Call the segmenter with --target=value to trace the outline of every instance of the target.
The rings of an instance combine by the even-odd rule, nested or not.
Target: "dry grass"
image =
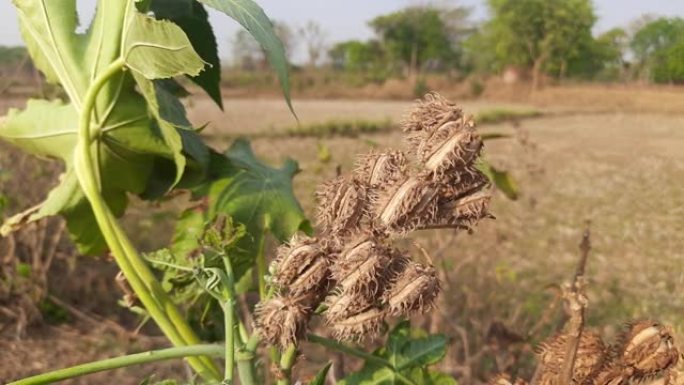
[[[500,196],[494,200],[493,211],[498,219],[480,224],[475,234],[454,236],[444,233],[419,239],[442,263],[448,283],[438,315],[427,322],[431,329],[444,331],[456,340],[446,369],[464,379],[465,384],[481,381],[488,374],[510,369],[530,370],[531,347],[549,335],[559,321],[558,310],[541,323],[543,316],[555,297],[549,286],[566,280],[571,276],[578,253],[577,247],[584,221],[591,219],[594,247],[588,269],[591,306],[589,326],[605,325],[603,334],[613,335],[619,326],[630,319],[651,316],[673,325],[678,332],[683,331],[684,300],[680,289],[684,283],[684,240],[680,235],[684,229],[684,193],[679,182],[684,179],[684,134],[680,129],[681,116],[616,112],[612,113],[550,116],[521,122],[482,127],[484,131],[509,132],[517,139],[491,141],[486,146],[486,156],[497,166],[510,170],[518,180],[522,190],[522,198],[514,202]],[[371,146],[401,146],[399,131],[351,138],[318,139],[310,138],[254,139],[257,154],[273,162],[292,156],[298,160],[303,171],[296,179],[296,190],[309,215],[313,214],[313,190],[318,182],[335,175],[337,166],[349,171],[355,154],[365,152]],[[298,101],[296,105],[302,123],[308,123],[346,115],[353,108],[355,118],[364,119],[401,115],[410,104],[403,102]],[[226,119],[213,119],[218,122],[240,119],[234,115],[251,115],[250,127],[270,127],[274,118],[282,125],[291,120],[281,102],[249,101],[228,101]],[[524,337],[524,343],[505,346],[492,335],[492,325],[500,325]],[[211,128],[215,145],[222,148],[228,141],[217,133],[231,134],[231,126],[219,123]],[[328,147],[332,160],[326,164],[317,159],[317,146],[321,143]],[[465,103],[464,107],[472,113],[499,106],[485,103]],[[196,107],[192,112],[194,116],[203,116],[207,113]],[[242,108],[230,107],[237,102]]]
[[[684,111],[684,98],[681,90],[648,89],[636,92],[618,87],[605,87],[548,89],[527,98],[525,103],[507,103],[513,96],[487,88],[491,97],[504,102],[468,101],[460,104],[472,115],[491,108],[530,109],[540,106],[543,112],[564,112],[519,122],[485,126],[484,131],[513,133],[515,139],[488,141],[485,154],[497,167],[510,170],[520,183],[523,197],[511,202],[499,194],[493,202],[493,211],[498,219],[481,223],[473,235],[452,235],[447,232],[417,238],[441,265],[447,285],[437,312],[422,322],[429,330],[446,332],[454,341],[444,368],[461,378],[463,384],[480,383],[487,374],[504,371],[530,374],[532,345],[548,336],[559,322],[558,312],[546,312],[555,297],[551,285],[570,278],[577,258],[577,247],[585,219],[592,220],[593,250],[588,266],[590,307],[589,326],[603,325],[603,335],[614,335],[621,323],[633,318],[651,316],[673,325],[678,333],[684,332],[684,297],[681,289],[684,282],[684,189],[684,133],[681,129],[682,116],[673,113]],[[313,217],[313,190],[319,182],[336,174],[336,168],[351,170],[354,155],[374,146],[401,146],[399,132],[388,132],[349,138],[273,138],[255,134],[254,144],[257,154],[275,164],[290,156],[298,160],[303,171],[296,178],[295,190],[308,214]],[[296,123],[281,99],[228,99],[223,113],[204,98],[197,98],[189,110],[194,123],[212,122],[205,132],[216,148],[225,148],[235,135],[280,132]],[[294,104],[302,125],[337,119],[399,120],[411,103],[405,101],[341,100],[295,100]],[[24,361],[40,361],[46,368],[67,365],[64,354],[44,354],[61,334],[29,337],[32,354],[13,344]],[[307,363],[323,364],[322,355],[308,354],[299,368],[307,368]],[[332,159],[324,163],[318,159],[321,145],[328,149]],[[117,373],[118,384],[134,384],[133,377]],[[100,353],[83,350],[80,360],[96,358]],[[567,113],[583,109],[585,114]],[[149,369],[135,373],[142,377]],[[516,335],[524,341],[514,343]]]

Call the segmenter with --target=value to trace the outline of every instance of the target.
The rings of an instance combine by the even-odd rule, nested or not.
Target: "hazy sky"
[[[271,18],[294,26],[302,25],[309,20],[314,20],[321,24],[327,32],[329,42],[351,39],[364,39],[372,36],[372,32],[367,25],[367,21],[378,15],[396,10],[406,6],[426,3],[419,0],[256,0]],[[623,26],[641,15],[646,13],[665,16],[684,16],[684,0],[594,0],[598,17],[596,32],[601,32],[616,26]],[[0,0],[0,45],[16,45],[21,44],[15,12],[10,0]],[[224,15],[210,12],[222,56],[227,57],[231,56],[230,42],[239,26]],[[453,1],[443,0],[449,4],[457,4],[472,7],[474,19],[483,19],[488,15],[484,0],[459,0]],[[96,0],[78,0],[79,8],[83,24],[90,21]],[[303,57],[301,52],[295,52],[295,59]]]

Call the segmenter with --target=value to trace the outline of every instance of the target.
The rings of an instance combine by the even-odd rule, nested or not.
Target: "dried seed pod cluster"
[[[665,384],[674,385],[675,368],[680,354],[679,350],[675,347],[672,332],[668,327],[653,321],[638,321],[626,325],[625,329],[614,345],[608,347],[599,335],[593,332],[585,331],[581,334],[573,368],[572,383],[578,385],[624,385],[662,378]],[[536,380],[535,384],[546,385],[558,383],[566,352],[568,337],[564,334],[559,334],[542,343],[537,350],[539,365],[539,376]],[[493,378],[490,384],[511,384],[506,375]],[[520,379],[516,384],[525,384]]]
[[[374,151],[358,157],[354,172],[323,184],[317,191],[319,236],[315,238],[297,236],[279,249],[277,258],[272,265],[272,282],[277,288],[278,296],[259,305],[255,324],[266,341],[285,346],[300,338],[312,314],[322,303],[325,307],[324,320],[338,339],[359,339],[377,332],[388,316],[406,316],[431,309],[441,287],[436,271],[429,263],[419,263],[391,245],[393,240],[415,230],[438,228],[469,229],[479,220],[489,216],[487,209],[491,197],[487,191],[488,180],[474,165],[482,149],[482,141],[475,129],[472,120],[453,104],[436,94],[431,94],[419,103],[402,124],[407,135],[408,151]]]

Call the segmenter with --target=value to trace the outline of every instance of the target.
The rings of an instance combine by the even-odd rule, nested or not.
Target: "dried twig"
[[[556,384],[561,385],[572,384],[573,371],[578,347],[584,324],[584,311],[587,305],[587,299],[583,291],[584,286],[583,282],[586,264],[591,247],[590,240],[590,223],[588,220],[586,226],[580,245],[580,258],[573,281],[569,289],[564,288],[564,297],[567,302],[570,317],[566,325],[566,334],[568,338],[562,369],[557,378]]]

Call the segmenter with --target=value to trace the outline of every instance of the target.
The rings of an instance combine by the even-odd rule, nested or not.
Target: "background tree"
[[[658,83],[677,83],[684,82],[684,19],[677,17],[673,18],[658,18],[645,23],[637,30],[632,39],[630,46],[634,55],[636,71],[640,78],[654,81]]]
[[[570,61],[578,56],[583,46],[586,48],[592,41],[591,31],[596,19],[590,0],[489,0],[488,4],[492,17],[487,23],[482,31],[486,36],[479,39],[492,45],[484,48],[493,49],[499,68],[512,65],[531,69],[533,88],[538,88],[541,76],[545,72],[554,72],[559,75],[565,72]]]
[[[259,43],[252,37],[248,31],[240,29],[232,40],[232,49],[234,65],[244,70],[264,69],[266,65],[266,57]]]
[[[381,40],[389,55],[390,59],[399,63],[405,67],[410,77],[415,77],[423,66],[430,62],[434,67],[449,67],[455,65],[458,59],[458,51],[455,44],[459,29],[457,27],[458,21],[467,17],[468,12],[461,8],[453,10],[449,14],[456,17],[447,24],[443,16],[445,10],[429,6],[425,7],[411,7],[386,15],[380,16],[372,20],[370,24]]]
[[[305,45],[308,57],[308,65],[312,68],[316,66],[325,50],[327,37],[327,33],[320,24],[310,19],[304,26],[299,28],[298,33]]]

